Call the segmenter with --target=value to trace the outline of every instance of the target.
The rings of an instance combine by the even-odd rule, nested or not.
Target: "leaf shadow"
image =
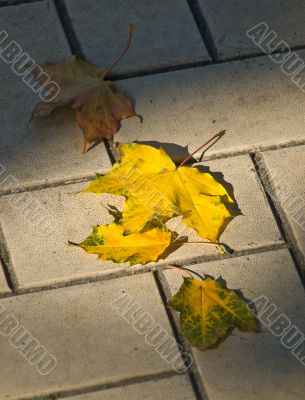
[[[180,236],[178,241],[177,239],[179,235],[177,232],[173,231],[172,233],[172,237],[170,245],[166,248],[164,252],[160,255],[156,261],[156,262],[167,259],[167,257],[175,251],[179,249],[182,245],[188,241],[188,237],[186,236]]]
[[[174,162],[176,164],[177,164],[181,163],[184,159],[190,155],[189,151],[188,150],[188,146],[183,146],[173,143],[165,142],[151,141],[147,140],[149,141],[135,141],[134,143],[149,145],[153,147],[158,149],[163,148],[170,157]],[[198,161],[194,158],[193,158],[188,162],[193,163]]]
[[[232,184],[225,180],[223,173],[219,172],[214,172],[210,170],[210,167],[203,165],[195,165],[195,166],[199,171],[204,173],[208,173],[219,183],[224,187],[234,201],[234,204],[227,204],[228,210],[232,213],[233,217],[233,218],[239,215],[243,215],[241,210],[236,199],[234,191],[234,188]]]
[[[219,183],[224,187],[229,194],[229,196],[233,199],[234,203],[229,203],[226,195],[222,196],[227,208],[231,215],[231,217],[226,220],[220,228],[218,238],[222,235],[228,225],[234,218],[238,216],[242,216],[243,214],[239,206],[234,193],[234,188],[232,184],[225,180],[223,173],[219,172],[214,172],[210,170],[210,167],[203,165],[197,165],[195,166],[201,173],[208,173]]]
[[[48,115],[44,116],[39,116],[35,118],[31,118],[27,124],[27,128],[28,134],[34,137],[36,136],[40,137],[42,136],[41,132],[43,129],[44,135],[52,136],[54,134],[53,129],[58,129],[58,127],[66,124],[71,125],[77,126],[75,116],[75,112],[68,106],[64,106],[57,108],[53,109]],[[71,134],[75,135],[75,134],[71,129]]]

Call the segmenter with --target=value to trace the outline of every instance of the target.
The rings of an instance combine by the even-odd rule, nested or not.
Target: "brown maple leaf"
[[[130,46],[132,26],[129,27],[129,38],[127,46],[123,53],[110,69],[102,69],[74,56],[66,60],[44,65],[42,69],[55,82],[60,86],[59,94],[53,99],[49,101],[42,101],[36,105],[31,119],[48,115],[56,108],[64,106],[70,106],[75,110],[78,123],[83,131],[84,141],[83,152],[86,152],[92,144],[97,143],[104,139],[112,139],[113,135],[121,128],[121,120],[137,115],[134,110],[130,100],[124,92],[116,92],[114,82],[105,79],[109,73],[118,63],[127,51]],[[32,71],[35,78],[42,83],[46,82],[45,74],[41,74],[41,68],[37,66]]]

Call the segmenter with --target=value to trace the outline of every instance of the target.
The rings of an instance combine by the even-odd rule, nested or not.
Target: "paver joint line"
[[[206,46],[209,53],[212,59],[212,62],[215,63],[218,61],[218,53],[212,36],[210,31],[206,20],[198,4],[198,0],[187,0],[189,6],[194,18],[200,33],[203,41]]]
[[[64,0],[53,0],[54,2],[57,13],[71,50],[72,54],[76,55],[83,59],[85,59],[82,49],[74,29],[73,28]]]
[[[164,289],[162,279],[160,276],[161,270],[152,272],[161,298],[170,324],[174,334],[175,339],[180,346],[181,354],[184,352],[192,354],[191,346],[187,345],[187,341],[183,340],[183,336],[181,335],[179,326],[178,326],[173,314],[167,306],[167,294]],[[195,395],[198,400],[208,400],[206,392],[203,388],[199,388],[198,384],[198,380],[196,376],[196,365],[192,364],[191,368],[188,369],[188,372]]]
[[[143,269],[137,271],[127,270],[120,271],[112,275],[98,276],[94,278],[84,278],[77,280],[77,279],[51,285],[32,287],[27,289],[19,288],[19,284],[16,284],[16,279],[14,277],[13,292],[0,295],[0,298],[20,296],[23,296],[35,293],[72,287],[76,287],[81,285],[85,285],[119,279],[125,277],[154,272],[160,273],[165,270],[166,262],[156,267],[154,266]],[[178,263],[182,266],[195,266],[199,264],[212,262],[223,261],[230,259],[237,259],[244,256],[258,254],[262,254],[266,252],[270,252],[287,248],[287,243],[280,244],[251,250],[237,253],[233,256],[208,258],[205,259],[199,258],[191,260],[185,260]],[[13,272],[8,269],[10,274]]]
[[[290,227],[289,223],[284,223],[284,216],[282,211],[270,195],[266,187],[271,184],[267,176],[262,177],[260,171],[260,167],[266,167],[261,157],[260,153],[250,155],[255,166],[256,172],[264,189],[265,194],[273,213],[275,219],[282,235],[289,248],[291,255],[301,279],[302,283],[305,289],[305,260],[302,260],[298,255],[298,251],[294,243],[294,239],[290,231]]]
[[[47,391],[43,393],[14,397],[9,399],[16,400],[37,400],[52,399],[54,395],[55,399],[63,399],[71,396],[72,397],[85,394],[94,394],[97,392],[111,389],[116,388],[123,388],[127,386],[136,384],[149,382],[153,380],[156,383],[160,380],[166,379],[174,377],[183,376],[172,371],[163,372],[152,374],[135,376],[130,378],[114,381],[107,383],[87,385],[76,389],[71,389],[55,391]]]

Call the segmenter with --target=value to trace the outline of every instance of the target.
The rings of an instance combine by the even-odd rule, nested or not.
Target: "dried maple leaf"
[[[49,115],[52,110],[58,107],[70,105],[76,112],[76,117],[80,127],[83,131],[84,139],[84,143],[83,152],[86,152],[93,143],[97,143],[104,139],[112,139],[113,135],[120,129],[121,124],[121,120],[137,115],[134,110],[130,100],[124,92],[116,92],[114,84],[109,80],[104,80],[119,60],[109,69],[102,69],[73,56],[70,59],[42,66],[43,71],[46,73],[60,86],[61,90],[54,100],[38,103],[32,115],[32,118]],[[45,76],[39,67],[35,67],[32,71],[35,78],[42,83],[45,83]],[[129,42],[123,54],[125,54],[129,46],[131,36],[129,36]]]
[[[191,344],[203,350],[217,343],[219,339],[224,338],[230,328],[237,327],[244,331],[257,331],[257,327],[255,317],[246,304],[235,292],[224,287],[220,282],[209,277],[202,281],[198,279],[189,277],[184,277],[184,281],[178,292],[168,302],[169,307],[176,311],[180,312],[180,321],[183,334],[188,338]]]
[[[132,143],[123,145],[120,150],[122,154],[121,160],[113,165],[112,169],[106,176],[98,175],[83,192],[108,193],[125,196],[126,200],[123,211],[121,223],[124,227],[125,234],[136,232],[141,230],[147,222],[153,219],[157,219],[163,222],[177,215],[182,215],[184,223],[197,231],[200,236],[217,244],[220,234],[232,216],[229,210],[234,202],[224,187],[213,178],[211,174],[201,172],[197,167],[177,167],[163,149],[157,149],[148,145]]]
[[[117,263],[123,263],[129,261],[130,265],[141,264],[145,264],[151,261],[155,261],[165,250],[170,245],[172,234],[166,227],[154,227],[151,229],[125,236],[123,235],[124,229],[120,224],[113,222],[109,224],[93,227],[93,233],[81,243],[77,245],[84,249],[88,254],[97,254],[101,260],[111,260]]]

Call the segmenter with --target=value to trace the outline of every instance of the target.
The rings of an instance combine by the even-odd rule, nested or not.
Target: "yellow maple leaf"
[[[219,339],[224,338],[230,328],[237,327],[242,330],[247,331],[257,331],[257,327],[255,317],[246,304],[235,292],[224,287],[220,282],[209,277],[202,281],[191,277],[184,277],[184,281],[178,292],[168,302],[169,307],[176,311],[180,311],[180,322],[183,333],[189,340],[191,344],[203,350],[217,343]]]
[[[97,254],[101,260],[111,260],[117,263],[122,263],[130,261],[130,265],[141,264],[145,264],[152,261],[156,261],[170,244],[171,240],[171,232],[164,227],[155,227],[151,229],[125,236],[123,234],[125,229],[120,224],[113,222],[107,225],[102,225],[93,227],[93,233],[81,243],[76,245],[82,248],[89,254]]]
[[[124,227],[126,234],[133,233],[141,230],[149,220],[156,219],[163,222],[177,215],[182,215],[184,223],[197,231],[200,236],[217,244],[221,232],[232,217],[229,207],[235,203],[224,187],[213,178],[211,174],[201,172],[197,167],[176,167],[174,163],[163,149],[157,149],[148,145],[133,143],[123,144],[120,150],[122,154],[120,161],[113,165],[112,169],[107,175],[97,175],[96,179],[84,190],[85,193],[92,192],[97,194],[106,193],[125,196],[126,200],[123,211],[121,223]]]

